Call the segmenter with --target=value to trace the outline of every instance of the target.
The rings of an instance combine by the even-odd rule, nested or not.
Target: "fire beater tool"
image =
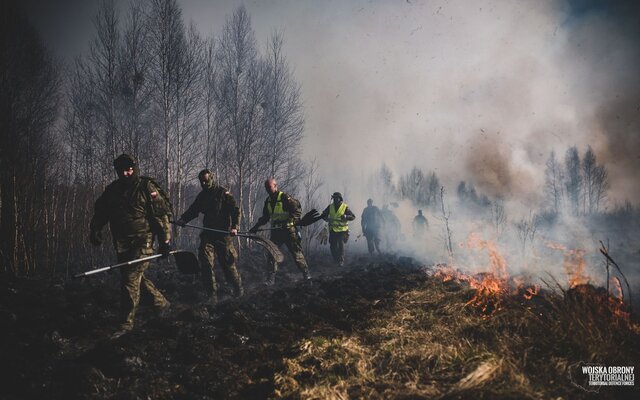
[[[199,272],[199,265],[196,256],[191,252],[179,250],[169,252],[173,256],[176,264],[179,271],[186,274],[195,274]],[[81,273],[73,275],[73,278],[79,278],[110,270],[125,266],[134,265],[143,262],[162,257],[162,253],[149,256],[137,259],[108,266],[98,268]]]

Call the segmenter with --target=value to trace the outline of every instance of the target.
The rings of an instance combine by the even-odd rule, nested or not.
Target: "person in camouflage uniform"
[[[345,252],[344,245],[348,242],[349,234],[348,221],[353,221],[355,216],[346,203],[343,202],[343,198],[341,192],[336,192],[331,195],[332,200],[331,204],[325,208],[320,217],[328,222],[329,234],[329,240],[330,250],[335,263],[341,268],[344,264],[344,256]]]
[[[210,297],[213,304],[217,304],[217,287],[215,275],[215,256],[217,255],[219,263],[224,270],[227,280],[233,284],[235,297],[243,296],[243,289],[240,275],[236,267],[237,252],[233,245],[231,236],[235,236],[239,227],[239,209],[233,196],[226,188],[216,185],[210,170],[204,169],[198,175],[202,190],[191,205],[176,223],[182,227],[201,213],[204,214],[203,227],[231,232],[229,234],[203,231],[200,236],[200,243],[198,254],[201,267],[201,277],[206,294]]]
[[[278,190],[276,180],[272,178],[265,181],[265,186],[268,196],[264,203],[263,214],[249,231],[251,233],[257,233],[259,227],[270,221],[272,230],[270,239],[278,246],[285,244],[292,255],[298,268],[302,273],[305,280],[310,280],[309,268],[306,261],[298,234],[296,226],[299,222],[301,217],[301,207],[299,202],[288,194]],[[275,277],[277,270],[277,263],[273,257],[269,255],[268,270],[269,274],[266,283],[272,286],[275,282]]]
[[[160,252],[165,258],[170,254],[171,226],[170,228],[171,207],[166,195],[153,179],[140,176],[134,157],[122,153],[113,164],[119,178],[107,186],[105,190],[95,203],[95,210],[90,225],[90,242],[97,247],[103,242],[102,228],[109,223],[118,262],[125,262],[154,254],[153,245],[155,235],[158,239]],[[141,290],[152,297],[155,308],[163,310],[169,307],[169,303],[159,290],[143,274],[149,266],[149,261],[120,268],[121,278],[121,324],[116,336],[133,329],[136,311],[140,300]]]

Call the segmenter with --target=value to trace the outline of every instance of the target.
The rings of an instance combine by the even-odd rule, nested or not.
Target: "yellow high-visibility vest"
[[[347,208],[347,204],[343,202],[337,210],[335,208],[335,204],[331,203],[329,207],[329,227],[332,232],[344,232],[348,231],[348,223],[346,220],[342,220],[342,216],[344,215]]]
[[[275,207],[272,206],[270,199],[267,202],[267,207],[270,215],[271,223],[271,227],[289,227],[294,226],[294,221],[288,212],[284,212],[282,197],[283,192],[278,192]]]

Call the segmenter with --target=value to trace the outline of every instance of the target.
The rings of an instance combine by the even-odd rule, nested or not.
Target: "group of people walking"
[[[211,171],[207,169],[200,171],[198,178],[202,189],[193,202],[177,220],[173,222],[173,209],[167,195],[153,179],[140,176],[136,161],[131,155],[121,154],[113,163],[118,178],[108,186],[95,203],[94,214],[90,224],[90,242],[98,247],[103,241],[102,229],[108,222],[119,263],[134,260],[153,254],[154,237],[158,242],[158,252],[165,258],[171,253],[172,223],[183,227],[202,213],[204,217],[203,225],[198,252],[201,279],[205,293],[212,304],[216,304],[218,297],[218,286],[214,274],[216,257],[233,289],[234,296],[241,297],[244,292],[241,276],[236,266],[237,252],[233,244],[233,237],[239,233],[240,209],[229,190],[217,184]],[[305,281],[310,281],[311,277],[298,232],[298,227],[301,223],[302,211],[300,203],[291,195],[279,190],[275,179],[269,177],[264,184],[267,194],[261,216],[250,230],[250,234],[256,234],[262,226],[270,222],[271,241],[278,246],[286,245]],[[151,296],[155,309],[162,311],[169,307],[169,302],[144,274],[149,265],[148,261],[121,268],[121,302],[120,325],[115,337],[133,329],[135,316],[142,291]],[[331,195],[332,202],[320,214],[305,225],[321,219],[327,221],[331,254],[337,266],[344,266],[345,245],[349,237],[349,221],[355,220],[356,216],[345,202],[341,193],[336,192]],[[385,224],[384,214],[369,199],[362,215],[362,231],[366,237],[370,253],[380,252],[380,234]],[[274,285],[278,264],[271,254],[268,261],[266,284]]]

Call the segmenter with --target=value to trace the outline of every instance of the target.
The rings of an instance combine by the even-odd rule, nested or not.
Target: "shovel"
[[[186,274],[195,274],[199,272],[199,265],[196,257],[193,253],[186,251],[176,250],[170,252],[174,257],[177,266],[179,271]],[[106,271],[125,266],[134,265],[143,262],[162,257],[161,253],[141,258],[96,269],[74,275],[73,278],[78,278]]]
[[[242,233],[237,233],[236,236],[241,237],[247,238],[255,241],[259,245],[265,248],[275,260],[278,264],[284,261],[284,256],[276,244],[269,240],[265,238],[259,236]],[[231,234],[230,231],[221,230],[209,228],[188,224],[185,224],[182,226],[218,233]],[[172,223],[178,225],[173,220]]]

